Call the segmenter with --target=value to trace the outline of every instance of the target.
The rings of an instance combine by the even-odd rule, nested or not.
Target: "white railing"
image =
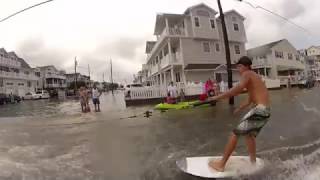
[[[166,56],[161,59],[161,61],[160,65],[161,69],[166,68],[169,64],[170,66],[170,57],[168,53]]]
[[[139,99],[148,99],[159,98],[163,98],[167,96],[167,88],[165,87],[153,86],[148,86],[144,87],[139,87],[130,89],[130,95],[126,94],[126,99],[132,99],[130,100]],[[203,93],[203,88],[204,84],[202,83],[196,83],[198,84],[192,83],[188,83],[187,85],[179,84],[177,86],[178,94],[180,94],[180,91],[183,90],[186,96],[194,96],[199,95]],[[275,79],[263,78],[266,85],[268,89],[273,88],[279,88],[280,86],[280,81],[279,79]],[[219,84],[220,89],[220,92],[224,92],[228,90],[228,84],[229,83],[225,82],[221,84]],[[239,83],[234,81],[233,86],[235,86]]]
[[[47,84],[47,86],[46,84],[47,88],[65,88],[68,86],[65,84]]]
[[[0,77],[6,78],[19,79],[33,80],[37,80],[40,79],[36,76],[32,74],[28,74],[28,75],[20,73],[9,72],[1,71],[0,72]]]
[[[66,76],[58,74],[46,74],[46,78],[50,78],[61,79],[66,79]]]
[[[288,85],[289,81],[289,76],[278,76],[279,80],[280,80],[280,84],[283,85]],[[299,82],[301,78],[298,76],[291,76],[290,78],[290,82],[291,86],[293,84],[299,84]]]
[[[151,67],[151,74],[155,74],[155,73],[159,72],[159,65],[157,64]]]
[[[169,35],[180,36],[184,36],[185,34],[185,29],[183,28],[169,28]]]

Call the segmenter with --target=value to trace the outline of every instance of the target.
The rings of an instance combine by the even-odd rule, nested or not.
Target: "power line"
[[[299,28],[304,31],[308,34],[312,36],[316,36],[315,35],[305,28],[295,23],[289,19],[276,13],[261,6],[256,4],[257,5],[254,5],[251,3],[245,0],[235,0],[238,1],[243,2],[250,6],[251,7],[255,9],[261,9],[266,12],[278,17],[279,18]]]
[[[49,2],[53,1],[55,0],[48,0],[43,2],[42,2],[31,6],[26,8],[19,11],[4,18],[0,20],[0,23],[8,19],[21,13],[28,10],[41,5]]]

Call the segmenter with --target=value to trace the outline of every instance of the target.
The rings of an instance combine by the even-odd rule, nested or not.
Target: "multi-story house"
[[[147,61],[146,66],[148,67],[147,74],[148,80],[153,85],[167,85],[170,81],[177,82],[182,82],[185,84],[189,82],[205,82],[208,78],[227,81],[227,74],[225,66],[226,62],[221,20],[216,11],[205,4],[202,3],[197,5],[190,7],[182,14],[170,14],[164,13],[156,15],[156,21],[154,30],[154,34],[158,39],[155,41],[147,41],[146,46]],[[245,44],[247,40],[245,31],[244,22],[245,18],[234,9],[225,13],[225,19],[229,41],[232,65],[242,56],[246,55]],[[237,80],[238,74],[234,70],[234,80]]]
[[[56,69],[53,65],[51,65],[47,66],[37,67],[36,73],[39,74],[40,74],[39,87],[43,89],[50,90],[55,90],[64,89],[67,87],[66,84],[66,80],[65,71],[60,71]]]
[[[25,60],[17,56],[16,53],[12,52],[7,52],[4,48],[0,48],[0,93],[11,94],[11,93],[19,96],[24,97],[26,93],[31,92],[35,92],[38,87],[37,80],[38,82],[39,77],[36,76],[34,71],[25,61]]]
[[[298,83],[299,78],[304,75],[305,66],[305,62],[304,58],[288,40],[283,39],[278,41],[273,42],[260,46],[250,49],[247,52],[248,56],[253,60],[252,68],[258,73],[269,78],[274,79],[280,79],[281,84],[284,85],[288,82],[288,78],[291,78],[291,83]]]
[[[90,78],[90,76],[83,75],[79,73],[67,73],[69,74],[65,74],[66,78],[67,87],[70,87],[71,84],[75,82],[75,78],[77,77],[77,82],[80,83],[80,82],[87,86],[87,87],[91,86],[89,85],[94,83],[91,83]]]
[[[311,46],[310,48],[302,50],[301,51],[305,57],[307,66],[307,71],[308,75],[310,75],[314,76],[317,80],[318,81],[320,81],[320,46]]]

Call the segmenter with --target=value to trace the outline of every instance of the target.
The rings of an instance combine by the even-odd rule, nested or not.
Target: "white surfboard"
[[[225,168],[224,172],[219,172],[210,167],[209,167],[208,163],[212,160],[217,160],[221,159],[221,156],[209,156],[207,157],[187,157],[182,159],[178,161],[176,161],[177,166],[184,172],[192,175],[207,178],[218,178],[237,177],[241,175],[246,175],[254,173],[260,170],[264,167],[264,163],[262,159],[258,158],[256,159],[256,163],[255,165],[250,162],[250,158],[247,156],[231,156],[228,161]]]

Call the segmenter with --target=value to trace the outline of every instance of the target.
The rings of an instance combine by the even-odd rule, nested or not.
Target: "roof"
[[[228,16],[232,14],[235,14],[243,20],[245,20],[245,17],[240,14],[240,13],[233,9],[225,12],[224,11],[224,16]],[[220,14],[218,18],[220,19]]]
[[[27,64],[25,60],[21,58],[18,58],[18,60],[21,64],[21,67],[24,68],[32,68],[28,65],[30,64]]]
[[[268,53],[270,49],[279,43],[287,39],[283,39],[273,42],[260,46],[247,50],[247,53],[249,57],[260,56],[260,55],[264,55]]]
[[[217,14],[217,12],[213,9],[204,3],[200,3],[198,4],[197,4],[186,9],[184,13],[186,15],[188,15],[191,10],[195,8],[202,7],[200,6],[207,8],[208,9],[215,14]]]
[[[7,53],[9,54],[8,55],[16,58],[20,58],[16,55],[16,53],[12,51]]]
[[[147,54],[151,52],[153,48],[156,43],[156,41],[147,41],[146,44],[146,51],[145,51]]]
[[[0,52],[4,52],[2,53],[7,54],[7,52],[4,48],[0,48]]]

